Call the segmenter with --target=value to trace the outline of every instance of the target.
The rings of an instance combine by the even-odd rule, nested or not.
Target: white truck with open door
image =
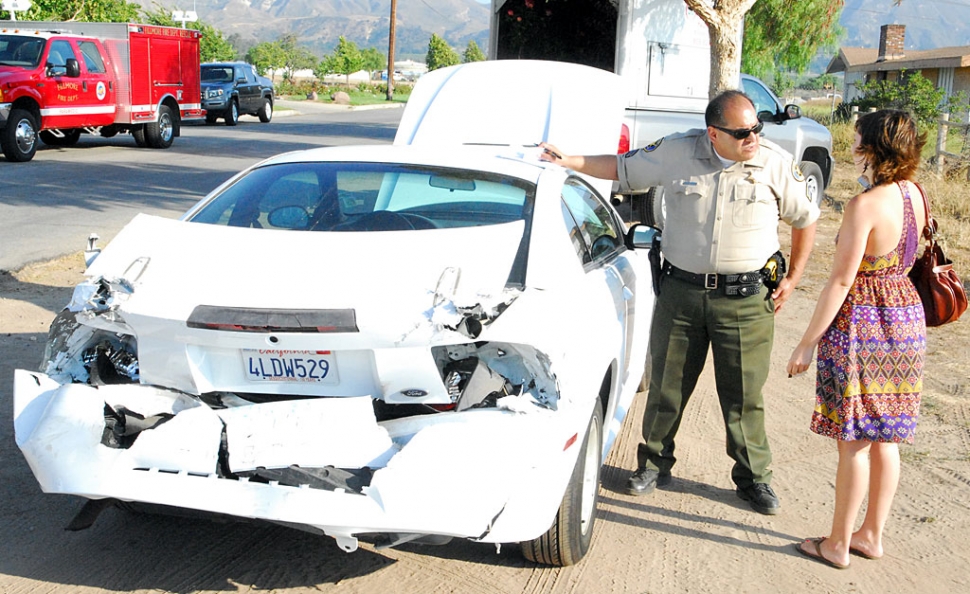
[[[518,59],[551,60],[579,63],[614,72],[625,81],[626,113],[624,128],[619,137],[618,152],[644,146],[668,134],[704,126],[704,111],[707,105],[711,54],[707,25],[680,0],[492,0],[488,59]],[[753,100],[765,127],[762,135],[791,152],[799,162],[819,202],[832,173],[831,136],[827,129],[813,120],[801,117],[799,107],[784,104],[758,79],[743,74],[739,86]],[[633,218],[652,223],[658,223],[660,195],[654,191],[633,198]],[[576,93],[596,93],[597,89],[577,85]]]

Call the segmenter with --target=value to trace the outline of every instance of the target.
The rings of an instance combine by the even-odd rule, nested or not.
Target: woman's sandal
[[[817,538],[807,539],[801,543],[796,543],[794,546],[799,553],[809,558],[837,569],[843,570],[848,568],[850,564],[839,564],[825,557],[822,552],[821,547],[821,543],[825,541],[827,537],[821,537]],[[800,546],[806,542],[811,542],[814,546],[815,552],[808,551]]]

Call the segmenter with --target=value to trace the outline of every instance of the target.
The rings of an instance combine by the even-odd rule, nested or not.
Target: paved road
[[[183,126],[182,134],[168,150],[137,149],[131,136],[126,134],[107,139],[84,134],[75,148],[42,147],[30,163],[11,163],[0,157],[0,270],[15,270],[30,262],[46,260],[83,249],[89,234],[98,233],[102,245],[139,212],[178,217],[199,199],[238,171],[265,158],[283,152],[320,146],[391,143],[402,109],[360,110],[297,102],[280,102],[275,121],[264,125],[255,118],[243,117],[237,127],[194,125]]]

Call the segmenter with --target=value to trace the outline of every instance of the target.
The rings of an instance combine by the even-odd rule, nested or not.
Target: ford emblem
[[[418,397],[423,397],[428,395],[427,391],[419,389],[408,389],[400,391],[404,396],[417,398]]]

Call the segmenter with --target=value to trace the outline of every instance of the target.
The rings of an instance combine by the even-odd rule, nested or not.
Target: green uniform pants
[[[771,455],[764,427],[764,406],[762,390],[767,378],[773,339],[774,322],[773,301],[766,298],[764,287],[760,294],[747,297],[730,296],[664,276],[654,312],[650,339],[651,377],[642,430],[645,442],[638,447],[638,466],[669,473],[676,460],[674,440],[686,406],[705,364],[709,346],[713,352],[716,387],[727,435],[727,453],[735,462],[731,476],[737,486],[746,487],[754,483],[769,483]]]

